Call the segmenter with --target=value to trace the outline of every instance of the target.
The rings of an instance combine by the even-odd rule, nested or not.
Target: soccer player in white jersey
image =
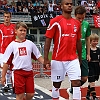
[[[4,58],[3,60],[4,66],[3,64],[2,78],[1,80],[2,84],[5,84],[6,79],[5,76],[8,68],[7,66],[7,62],[10,57],[13,53],[13,56],[14,54],[12,62],[14,66],[13,66],[12,70],[14,71],[14,78],[13,83],[14,81],[14,87],[16,96],[16,100],[23,100],[24,96],[24,93],[26,93],[26,100],[32,100],[32,98],[34,95],[34,81],[33,76],[32,65],[31,54],[33,53],[37,59],[37,60],[43,64],[44,60],[41,54],[36,46],[32,41],[28,40],[25,39],[27,30],[27,25],[25,23],[21,22],[17,22],[15,28],[15,32],[17,36],[17,40],[16,38],[14,42],[13,40],[8,46],[4,54]]]

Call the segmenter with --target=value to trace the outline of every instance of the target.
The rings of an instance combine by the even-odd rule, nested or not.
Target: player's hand
[[[5,77],[2,77],[1,80],[2,85],[5,85],[6,79]]]
[[[45,69],[48,69],[51,65],[49,60],[44,60],[44,64],[43,65]]]
[[[89,63],[91,59],[90,55],[87,55],[87,60]]]

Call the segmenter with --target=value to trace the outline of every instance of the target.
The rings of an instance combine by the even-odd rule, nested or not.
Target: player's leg
[[[67,68],[67,74],[71,82],[71,83],[73,90],[73,99],[70,100],[81,100],[81,90],[80,92],[81,80],[80,82],[81,78],[81,73],[79,61],[80,60],[76,59],[74,60],[69,62],[69,64],[65,63],[67,64],[66,70]],[[65,66],[66,66],[66,65],[65,64]]]
[[[80,83],[81,81],[81,86],[87,81],[88,75],[88,64],[87,60],[82,60],[81,67],[81,78]],[[69,93],[69,100],[71,100],[73,92],[73,89],[71,84],[71,88],[68,88],[67,91],[68,95]]]
[[[59,61],[52,60],[51,63],[51,80],[53,83],[52,92],[52,96],[53,100],[59,100],[59,94],[60,96],[59,91],[59,89],[61,85],[62,80],[64,80],[64,76],[65,78],[64,73],[65,73],[63,67],[64,69],[63,64],[63,63]]]
[[[82,60],[81,69],[81,86],[87,81],[88,77],[88,64],[87,60]]]
[[[1,79],[2,75],[1,77],[2,73],[3,63],[2,62],[3,54],[0,53],[0,81]]]

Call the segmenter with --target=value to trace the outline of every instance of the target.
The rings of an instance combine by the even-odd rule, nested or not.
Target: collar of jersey
[[[24,40],[20,42],[21,41],[15,40],[15,42],[21,43],[26,41],[26,39],[24,39]]]

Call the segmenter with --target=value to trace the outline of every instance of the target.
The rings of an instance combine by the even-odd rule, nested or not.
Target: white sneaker
[[[68,87],[67,92],[69,96],[69,100],[73,100],[73,95],[74,94],[70,93],[70,87],[69,89]]]

